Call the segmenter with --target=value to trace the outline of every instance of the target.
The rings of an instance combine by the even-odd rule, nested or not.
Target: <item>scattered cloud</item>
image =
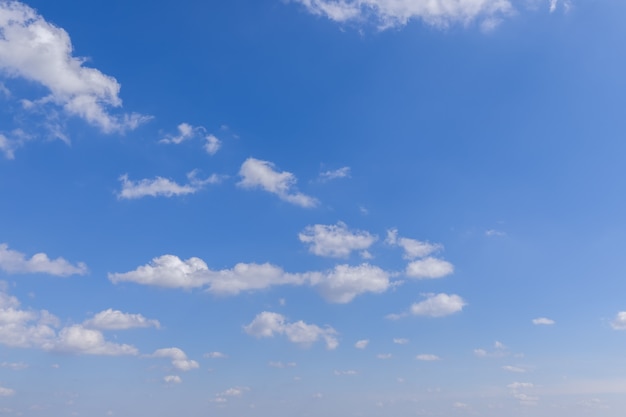
[[[435,317],[442,317],[454,314],[461,311],[468,304],[459,296],[454,294],[450,295],[443,293],[438,294],[426,294],[426,299],[411,306],[408,313],[394,314],[387,315],[387,318],[392,320],[399,319],[408,315]]]
[[[542,317],[541,318],[537,318],[532,320],[532,323],[535,325],[554,325],[555,323],[555,321],[551,319]],[[625,314],[625,320],[626,318],[626,312]]]
[[[453,273],[454,272],[454,268],[452,264],[443,260],[430,257],[423,259],[414,261],[409,263],[406,268],[406,275],[409,277],[419,279],[435,279],[442,278]]]
[[[15,395],[15,390],[13,389],[8,388],[0,386],[0,397],[9,397]]]
[[[136,328],[146,328],[151,327],[160,328],[160,324],[158,320],[147,319],[140,314],[132,314],[124,313],[118,310],[108,309],[96,314],[92,319],[90,319],[84,322],[85,327],[103,330],[122,330]]]
[[[205,137],[206,143],[205,141],[204,147],[205,151],[210,155],[215,155],[221,147],[221,142],[215,135],[211,134],[210,134]]]
[[[182,383],[182,380],[180,376],[174,375],[168,375],[163,378],[164,382],[165,382],[169,384],[178,384]]]
[[[213,351],[215,352],[209,352],[205,354],[204,353],[204,357],[214,359],[223,359],[228,358],[228,355],[225,354],[221,352]]]
[[[506,366],[502,366],[502,369],[508,372],[517,373],[526,373],[527,371],[527,369],[523,367],[507,365]]]
[[[8,244],[2,243],[0,246],[0,269],[11,274],[19,274],[40,273],[58,276],[85,275],[88,271],[87,267],[84,263],[80,262],[74,265],[62,258],[51,259],[44,253],[38,253],[27,259],[26,255],[20,252],[9,249]]]
[[[365,339],[364,340],[360,340],[355,343],[355,348],[360,349],[364,349],[368,346],[369,342],[369,340]]]
[[[222,403],[226,403],[229,397],[241,397],[245,392],[251,389],[247,387],[234,387],[226,390],[215,395],[215,398],[211,402]]]
[[[394,344],[398,344],[402,345],[410,343],[409,342],[409,340],[405,338],[394,338],[393,341]]]
[[[358,372],[354,370],[334,370],[333,374],[337,376],[353,376],[358,374]]]
[[[74,325],[64,328],[59,332],[58,337],[53,346],[53,350],[76,354],[115,356],[126,355],[137,355],[138,351],[134,346],[123,344],[118,344],[106,341],[103,335],[100,331],[86,328],[81,325]]]
[[[501,342],[495,340],[493,350],[489,351],[482,349],[474,349],[474,355],[478,357],[497,357],[495,358],[503,357],[511,355],[507,347]]]
[[[620,311],[622,312],[618,312],[616,316],[611,323],[612,328],[616,330],[626,330],[626,311]]]
[[[251,189],[260,188],[268,192],[276,195],[282,200],[301,207],[310,208],[318,205],[318,201],[314,198],[299,192],[294,188],[297,181],[296,177],[291,173],[286,171],[280,172],[276,171],[273,163],[253,158],[248,158],[242,165],[240,169],[239,174],[242,178],[238,185],[243,188]]]
[[[0,364],[0,368],[9,369],[17,371],[26,369],[30,366],[28,364],[21,362],[3,362],[1,363]]]
[[[286,318],[281,314],[269,312],[262,312],[256,316],[252,322],[243,328],[246,333],[257,338],[269,338],[278,335],[284,335],[289,341],[306,347],[311,345],[321,339],[325,341],[327,349],[332,350],[338,346],[337,333],[332,327],[328,327],[322,328],[313,324],[307,324],[303,321],[293,322],[288,322]]]
[[[285,363],[278,361],[270,361],[268,364],[268,366],[275,368],[283,369],[286,368],[296,367],[297,364],[295,362],[291,362]]]
[[[336,170],[330,170],[320,173],[319,178],[320,182],[327,182],[335,179],[346,178],[350,178],[350,171],[351,171],[350,167],[343,167]]]
[[[389,229],[387,232],[387,237],[385,241],[388,245],[401,247],[404,251],[404,258],[410,260],[418,258],[422,258],[430,255],[443,249],[443,246],[439,244],[434,244],[417,240],[398,236],[398,229]]]
[[[490,229],[486,231],[485,230],[485,235],[489,237],[502,237],[506,236],[506,234],[505,232],[494,229]]]
[[[171,363],[177,370],[184,371],[189,371],[198,368],[199,366],[198,362],[189,359],[184,351],[176,347],[166,348],[156,350],[152,355],[149,355],[149,357],[158,358],[167,358],[171,359]]]
[[[534,388],[534,384],[530,383],[522,382],[515,382],[508,385],[506,387],[512,390],[517,390],[521,389]]]
[[[437,361],[441,360],[439,356],[432,354],[420,354],[416,356],[416,359],[422,361]]]
[[[178,144],[197,137],[203,137],[205,141],[204,148],[209,155],[215,155],[221,147],[221,142],[214,134],[207,134],[207,130],[202,126],[193,126],[187,123],[182,123],[177,126],[178,134],[166,135],[163,139],[159,140],[159,143],[164,144]]]
[[[376,358],[377,357],[379,359],[385,360],[393,358],[391,353],[386,353],[384,354],[377,354]]]
[[[25,101],[29,107],[51,107],[52,112],[60,109],[68,115],[76,116],[101,129],[104,133],[121,132],[135,128],[150,118],[135,113],[113,115],[111,109],[123,106],[119,94],[121,86],[115,78],[104,74],[97,69],[84,66],[86,59],[72,56],[73,47],[70,38],[66,31],[48,22],[33,9],[22,3],[15,1],[5,1],[0,3],[0,31],[2,35],[0,42],[0,69],[5,77],[26,79],[45,88],[49,94],[34,101]]]
[[[119,180],[122,184],[122,188],[118,195],[118,199],[137,199],[150,196],[153,197],[173,197],[197,193],[208,184],[216,184],[222,181],[222,176],[214,174],[204,179],[197,178],[197,169],[187,174],[188,183],[183,185],[179,184],[172,180],[161,177],[157,177],[153,179],[143,179],[136,181],[130,180],[127,174],[120,176]]]
[[[325,225],[317,224],[312,226],[308,226],[298,235],[301,242],[309,244],[309,252],[319,256],[342,258],[346,258],[354,251],[367,250],[378,238],[366,231],[355,230],[353,231],[349,230],[346,224],[339,221],[336,225]]]
[[[375,293],[381,293],[386,291],[390,287],[389,274],[378,267],[367,264],[363,264],[355,267],[347,265],[338,265],[332,270],[323,274],[318,273],[310,275],[311,284],[318,289],[324,298],[328,301],[334,303],[349,303],[357,296],[368,292]]]
[[[510,0],[440,0],[436,1],[424,0],[291,0],[304,6],[309,13],[325,17],[339,23],[353,22],[358,23],[372,22],[380,29],[385,29],[403,26],[412,20],[421,20],[427,24],[438,27],[447,27],[453,24],[467,25],[477,20],[482,26],[486,22],[497,21],[515,12]]]

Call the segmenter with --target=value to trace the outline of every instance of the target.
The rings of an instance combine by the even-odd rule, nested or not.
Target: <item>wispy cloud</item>
[[[145,197],[173,197],[193,194],[201,190],[208,184],[217,184],[222,181],[222,177],[216,174],[214,174],[204,179],[197,178],[197,169],[187,174],[188,184],[179,184],[172,180],[161,177],[156,177],[152,179],[130,180],[127,173],[119,177],[122,187],[118,195],[118,199],[137,199]]]

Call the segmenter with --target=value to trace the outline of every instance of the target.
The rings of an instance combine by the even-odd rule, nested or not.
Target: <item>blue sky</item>
[[[227,2],[34,0],[28,2],[0,1],[0,394],[0,412],[7,415],[104,416],[389,416],[622,416],[626,406],[626,313],[623,244],[626,233],[625,210],[626,56],[622,52],[626,3],[619,0],[235,0]]]

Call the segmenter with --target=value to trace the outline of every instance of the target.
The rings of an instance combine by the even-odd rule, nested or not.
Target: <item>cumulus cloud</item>
[[[253,158],[248,158],[242,165],[240,169],[239,174],[242,178],[238,185],[243,188],[252,189],[259,188],[276,195],[282,200],[292,204],[307,208],[315,207],[318,203],[316,199],[297,191],[295,187],[297,180],[294,174],[286,171],[280,172],[276,171],[273,163]]]
[[[618,312],[616,316],[611,323],[612,328],[616,330],[626,330],[626,311],[620,311],[622,312]]]
[[[374,293],[381,293],[386,291],[390,287],[389,274],[380,268],[367,264],[354,267],[347,265],[338,265],[332,270],[324,274],[312,274],[311,284],[316,287],[327,301],[334,303],[349,303],[358,295],[369,292]]]
[[[419,279],[433,279],[442,278],[453,273],[454,269],[452,264],[443,260],[429,257],[424,259],[414,261],[409,263],[406,268],[406,275],[409,277]]]
[[[215,135],[211,134],[210,134],[205,137],[205,141],[204,148],[206,152],[210,155],[212,155],[216,154],[221,147],[221,142]]]
[[[393,320],[405,317],[409,314],[419,316],[436,317],[442,317],[454,314],[461,311],[467,304],[460,296],[454,294],[450,295],[443,293],[438,294],[426,294],[426,299],[411,306],[408,313],[394,314],[387,315],[387,318]]]
[[[193,126],[187,123],[182,123],[177,126],[178,133],[167,135],[158,142],[162,144],[179,144],[185,141],[198,137],[203,137],[205,141],[204,148],[209,155],[215,155],[221,147],[221,142],[214,134],[208,134],[205,128],[201,126]]]
[[[232,387],[222,392],[215,394],[215,398],[209,401],[219,403],[224,403],[228,402],[228,397],[240,397],[246,392],[251,389],[248,387]]]
[[[360,349],[364,349],[368,346],[369,342],[369,340],[365,339],[364,340],[360,340],[355,343],[355,348]]]
[[[318,224],[311,226],[307,226],[298,236],[301,242],[309,244],[309,252],[319,256],[342,258],[348,257],[352,251],[365,250],[369,248],[378,238],[366,231],[355,230],[353,231],[349,230],[346,224],[340,221],[336,225],[324,225]]]
[[[320,182],[327,182],[335,179],[346,178],[350,177],[350,167],[343,167],[336,170],[330,170],[320,173],[319,178]]]
[[[326,17],[338,23],[351,22],[365,22],[371,19],[380,29],[402,26],[413,20],[421,20],[430,25],[445,27],[457,23],[465,25],[478,20],[482,24],[494,24],[489,22],[496,21],[514,12],[514,8],[509,0],[291,0],[303,5],[309,13]]]
[[[443,246],[439,244],[433,244],[429,242],[420,241],[415,239],[407,238],[398,236],[398,232],[397,229],[391,229],[387,231],[387,237],[385,241],[388,245],[401,247],[404,251],[404,258],[410,260],[425,257],[443,249]]]
[[[262,312],[256,316],[252,322],[244,327],[244,331],[248,334],[257,338],[269,338],[278,335],[283,335],[291,342],[307,347],[320,340],[325,341],[327,349],[332,350],[338,346],[337,333],[332,327],[328,327],[322,328],[313,324],[308,324],[302,321],[292,322],[287,321],[286,317],[280,314],[271,312]]]
[[[189,359],[184,351],[176,347],[166,348],[156,350],[153,354],[148,356],[155,358],[167,358],[171,359],[172,365],[177,369],[181,371],[189,371],[198,368],[199,366],[198,362]]]
[[[140,314],[134,314],[124,313],[118,310],[108,309],[98,313],[91,319],[84,322],[85,327],[103,330],[121,330],[135,328],[144,328],[151,327],[160,328],[160,324],[158,320],[152,320],[146,318]]]
[[[51,259],[44,253],[38,253],[27,259],[25,254],[9,249],[8,245],[4,243],[0,245],[0,268],[6,272],[14,274],[41,273],[59,276],[84,275],[88,272],[87,267],[84,263],[80,262],[74,265],[62,258]]]
[[[182,378],[181,380],[180,376],[174,375],[168,375],[163,378],[164,382],[168,383],[169,384],[178,384],[182,383]]]
[[[551,319],[543,317],[539,318],[537,318],[532,320],[532,323],[535,325],[551,325],[555,324],[555,321]],[[626,312],[625,315],[626,317]]]
[[[436,355],[432,354],[420,354],[416,356],[416,359],[422,361],[439,361],[440,359],[440,357]]]
[[[122,101],[119,96],[120,85],[115,78],[104,74],[97,69],[84,66],[86,59],[74,56],[70,37],[66,31],[48,22],[33,9],[19,1],[2,1],[0,5],[0,31],[2,35],[0,42],[0,69],[5,76],[12,78],[20,78],[37,83],[48,91],[50,94],[29,104],[39,106],[53,105],[70,115],[79,117],[106,133],[119,132],[135,128],[148,118],[137,114],[111,114],[110,109],[121,107]]]
[[[184,261],[173,255],[164,255],[152,260],[151,264],[140,266],[136,270],[123,273],[111,273],[108,278],[114,283],[126,282],[171,288],[193,289],[206,287],[208,292],[218,295],[236,295],[242,292],[267,289],[273,286],[286,285],[309,285],[317,289],[327,301],[335,303],[346,303],[352,301],[358,295],[369,292],[376,293],[384,292],[390,287],[389,274],[377,267],[366,264],[354,267],[346,265],[338,265],[334,269],[323,272],[289,273],[278,267],[271,264],[239,263],[232,268],[217,271],[211,270],[202,259],[194,257]]]
[[[100,331],[86,328],[81,325],[72,325],[72,326],[64,328],[59,332],[58,339],[54,346],[54,350],[78,354],[101,355],[115,356],[124,355],[137,355],[138,351],[134,346],[123,344],[118,344],[106,341],[103,335]]]
[[[181,185],[172,180],[162,177],[158,177],[151,179],[143,179],[136,181],[130,180],[126,173],[118,178],[122,185],[121,191],[117,194],[119,199],[137,199],[149,196],[154,197],[173,197],[193,194],[201,190],[208,184],[218,184],[222,179],[219,175],[214,174],[205,179],[201,179],[197,177],[197,170],[187,173],[188,183]]]

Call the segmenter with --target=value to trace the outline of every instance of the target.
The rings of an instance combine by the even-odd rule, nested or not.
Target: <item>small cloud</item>
[[[378,354],[377,357],[379,359],[386,360],[391,358],[392,356],[392,354],[388,353],[384,353],[386,354]]]
[[[409,340],[405,338],[394,338],[393,341],[394,344],[397,344],[404,345],[409,343]]]
[[[213,352],[209,352],[205,354],[204,355],[205,358],[218,359],[223,359],[228,358],[228,355],[225,354],[221,352],[215,351]]]
[[[341,258],[346,258],[354,251],[358,250],[365,251],[377,240],[377,236],[373,235],[366,231],[356,230],[349,230],[346,224],[339,221],[336,225],[326,225],[318,224],[306,227],[298,236],[300,241],[309,245],[309,252],[319,256]]]
[[[156,350],[152,355],[149,355],[149,357],[158,358],[167,358],[171,359],[173,367],[181,371],[189,371],[198,368],[199,366],[198,362],[188,359],[188,358],[184,351],[175,347],[170,348],[165,348]]]
[[[626,311],[622,311],[617,313],[616,317],[614,319],[611,323],[612,328],[616,330],[626,330]]]
[[[364,349],[368,346],[369,342],[370,341],[366,339],[364,340],[360,340],[355,343],[355,348],[360,349]]]
[[[262,312],[256,316],[251,323],[244,327],[244,331],[248,334],[257,338],[269,338],[278,335],[283,335],[291,342],[307,347],[320,340],[324,340],[328,350],[334,350],[339,344],[336,336],[337,332],[331,327],[322,328],[313,324],[308,324],[302,321],[294,322],[288,322],[285,316],[277,313],[267,312]]]
[[[489,237],[505,237],[506,235],[506,233],[505,232],[493,229],[488,229],[490,230],[485,231],[485,235]]]
[[[541,317],[543,318],[537,318],[532,320],[532,323],[535,325],[554,325],[555,323],[555,321],[551,319]]]
[[[168,375],[163,378],[164,382],[168,383],[169,384],[179,384],[183,381],[182,380],[179,376],[175,375]]]
[[[15,395],[15,390],[9,388],[3,387],[0,386],[0,397],[9,397]]]
[[[436,355],[430,354],[421,354],[416,356],[416,359],[422,361],[439,361],[440,359],[441,358]]]
[[[268,364],[268,366],[275,368],[281,369],[288,368],[296,367],[297,364],[295,362],[291,362],[285,363],[279,361],[273,362],[275,361],[270,361]]]
[[[205,151],[210,155],[215,155],[220,148],[221,146],[221,141],[215,136],[211,134],[205,137],[206,141],[205,145],[204,146]]]
[[[30,366],[28,364],[21,362],[4,362],[0,363],[0,368],[10,369],[13,370],[17,371],[26,369]]]
[[[74,265],[63,258],[50,259],[46,253],[37,253],[28,259],[23,253],[10,249],[7,244],[3,243],[0,246],[0,269],[11,274],[22,274],[39,273],[64,277],[74,275],[85,275],[88,271],[87,267],[84,263],[80,262]]]
[[[527,371],[525,368],[517,366],[505,365],[507,366],[503,366],[502,369],[508,372],[517,373],[526,373]]]
[[[336,370],[332,373],[337,376],[353,376],[358,374],[358,372],[354,370],[344,370],[342,371]]]
[[[342,178],[350,178],[350,167],[343,167],[336,170],[331,170],[320,173],[319,178],[320,182],[327,182],[331,180]]]

